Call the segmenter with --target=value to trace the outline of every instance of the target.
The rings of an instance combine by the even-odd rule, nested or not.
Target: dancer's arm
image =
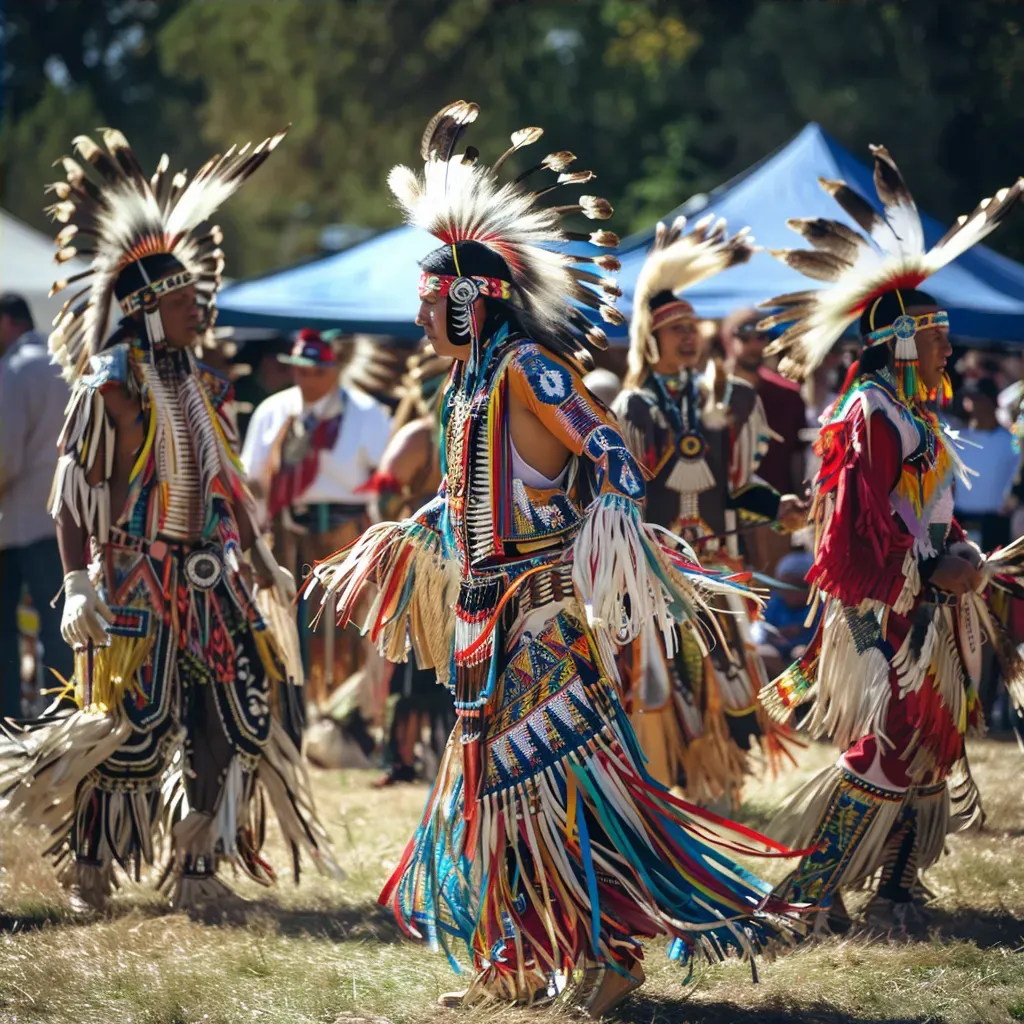
[[[599,493],[616,495],[641,503],[646,493],[645,474],[631,452],[609,413],[590,395],[577,372],[534,344],[524,344],[509,365],[508,377],[512,398],[527,408],[556,440],[570,451],[591,461],[596,469]]]
[[[91,538],[106,542],[110,526],[110,480],[113,470],[116,443],[114,421],[107,407],[107,399],[119,385],[100,375],[81,380],[72,395],[66,421],[58,441],[59,459],[51,495],[51,513],[57,524],[57,537],[64,575],[63,587],[65,596],[61,625],[62,636],[72,647],[83,648],[90,642],[99,645],[107,642],[106,626],[114,619],[111,611],[98,595],[88,573]]]
[[[862,407],[857,406],[845,420],[824,427],[818,442],[818,454],[823,458],[816,485],[815,518],[819,533],[815,561],[808,579],[826,593],[853,607],[868,598],[890,606],[897,604],[908,582],[908,572],[918,568],[909,554],[913,540],[894,515],[890,497],[902,472],[902,448],[898,430],[882,411],[874,410],[866,420]]]

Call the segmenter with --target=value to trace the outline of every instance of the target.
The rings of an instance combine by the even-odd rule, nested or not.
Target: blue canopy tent
[[[881,210],[874,188],[871,168],[852,156],[817,124],[811,123],[785,147],[706,197],[696,197],[664,219],[669,220],[681,212],[693,220],[708,214],[723,217],[734,231],[748,224],[757,243],[766,249],[804,247],[808,244],[786,226],[786,218],[823,216],[856,226],[818,183],[818,177],[844,180]],[[961,340],[1024,343],[1024,266],[979,245],[934,276],[923,286],[949,310],[953,336]],[[686,292],[700,316],[719,318],[739,308],[754,306],[772,296],[815,287],[814,282],[764,253],[757,253],[748,264],[732,269]],[[623,240],[619,255],[622,263],[619,281],[624,293],[619,306],[629,316],[633,289],[654,234],[651,230]],[[922,213],[926,243],[933,244],[949,227]]]
[[[421,333],[413,323],[417,308],[418,260],[438,244],[427,232],[407,227],[391,230],[338,254],[226,288],[218,300],[221,325],[296,328],[303,326],[335,327],[356,332],[416,337]],[[707,196],[696,196],[665,219],[682,212],[694,218],[710,213],[725,218],[733,230],[749,224],[756,241],[767,249],[799,246],[805,243],[784,225],[788,217],[824,216],[847,221],[842,209],[818,186],[818,177],[843,179],[877,205],[870,168],[850,154],[816,124],[810,124],[785,147]],[[927,286],[950,312],[955,338],[1024,344],[1024,267],[979,245],[931,279]],[[717,318],[742,307],[755,305],[772,296],[813,286],[806,278],[761,252],[747,264],[727,272],[687,292],[700,315]],[[649,231],[626,238],[618,251],[623,265],[618,279],[624,293],[619,306],[629,316],[632,290],[654,231]],[[947,227],[922,214],[926,240],[935,242]],[[626,339],[625,329],[605,327],[613,341]]]
[[[423,332],[413,324],[419,305],[417,290],[419,275],[418,260],[438,245],[435,238],[425,231],[409,227],[401,227],[383,233],[342,252],[259,278],[240,282],[225,289],[218,298],[218,324],[229,326],[258,326],[290,330],[302,327],[337,328],[347,331],[418,338]]]

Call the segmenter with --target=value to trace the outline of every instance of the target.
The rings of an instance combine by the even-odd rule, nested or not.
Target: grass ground
[[[519,1024],[539,1017],[527,1011],[457,1013],[434,1008],[437,994],[460,985],[443,958],[405,940],[374,898],[410,833],[426,796],[423,786],[377,793],[364,773],[321,773],[315,779],[322,813],[349,877],[343,886],[308,876],[297,889],[286,880],[272,894],[244,882],[236,887],[251,901],[238,921],[199,922],[167,911],[148,889],[127,884],[106,917],[87,922],[70,917],[65,895],[38,856],[40,836],[6,822],[0,828],[0,1022],[94,1022],[98,1024],[233,1024],[245,1021],[339,1024],[439,1024]],[[928,878],[937,898],[931,935],[911,942],[852,937],[808,946],[761,968],[760,984],[751,986],[748,966],[737,963],[699,969],[685,988],[681,971],[653,947],[648,955],[648,984],[621,1007],[615,1020],[650,1024],[796,1024],[968,1022],[984,1024],[1024,1018],[1024,817],[1021,781],[1024,763],[1014,746],[989,741],[972,747],[973,761],[991,824],[978,834],[952,838],[951,853]],[[822,747],[806,754],[800,770],[779,783],[752,787],[742,816],[757,823],[780,796],[832,755]],[[562,1016],[549,1013],[540,1018],[552,1024]]]

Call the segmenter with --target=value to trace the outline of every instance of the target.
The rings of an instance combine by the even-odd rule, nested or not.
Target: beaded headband
[[[687,300],[677,300],[661,306],[652,311],[651,330],[655,331],[668,324],[682,320],[695,319],[696,314],[692,305]]]
[[[454,275],[442,275],[425,272],[421,272],[419,283],[419,295],[421,299],[430,297],[439,298],[446,297],[455,281],[464,279],[465,275],[461,277]],[[491,298],[509,300],[511,296],[511,286],[509,282],[496,278],[476,276],[471,276],[471,280],[478,285],[480,295]]]
[[[184,269],[147,284],[133,292],[119,302],[120,309],[123,314],[127,315],[140,311],[152,312],[157,308],[160,298],[169,293],[189,286],[196,282],[196,276],[191,272]]]
[[[869,347],[894,338],[898,341],[907,341],[912,340],[919,330],[934,327],[943,327],[948,328],[950,323],[948,311],[940,310],[915,316],[904,313],[895,319],[892,324],[872,331],[866,337]]]

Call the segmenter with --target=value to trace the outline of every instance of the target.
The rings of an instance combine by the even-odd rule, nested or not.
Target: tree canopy
[[[384,185],[394,162],[416,163],[418,137],[428,116],[452,98],[474,99],[483,109],[472,139],[485,155],[501,152],[511,130],[529,124],[543,125],[552,144],[570,149],[599,174],[601,191],[617,208],[612,226],[622,233],[648,225],[694,193],[716,186],[769,153],[814,119],[859,155],[871,141],[888,145],[922,207],[948,221],[1024,171],[1024,135],[1016,129],[1024,93],[1024,11],[1014,4],[979,0],[788,2],[769,0],[585,0],[558,3],[504,0],[8,0],[0,6],[3,120],[0,136],[0,192],[5,208],[45,229],[43,186],[74,136],[105,124],[123,129],[147,166],[167,151],[174,166],[194,169],[212,152],[292,126],[277,154],[223,213],[230,274],[252,274],[316,251],[320,227],[341,222],[377,227],[398,223]],[[1024,225],[1015,220],[996,240],[1005,252],[1024,259]]]

